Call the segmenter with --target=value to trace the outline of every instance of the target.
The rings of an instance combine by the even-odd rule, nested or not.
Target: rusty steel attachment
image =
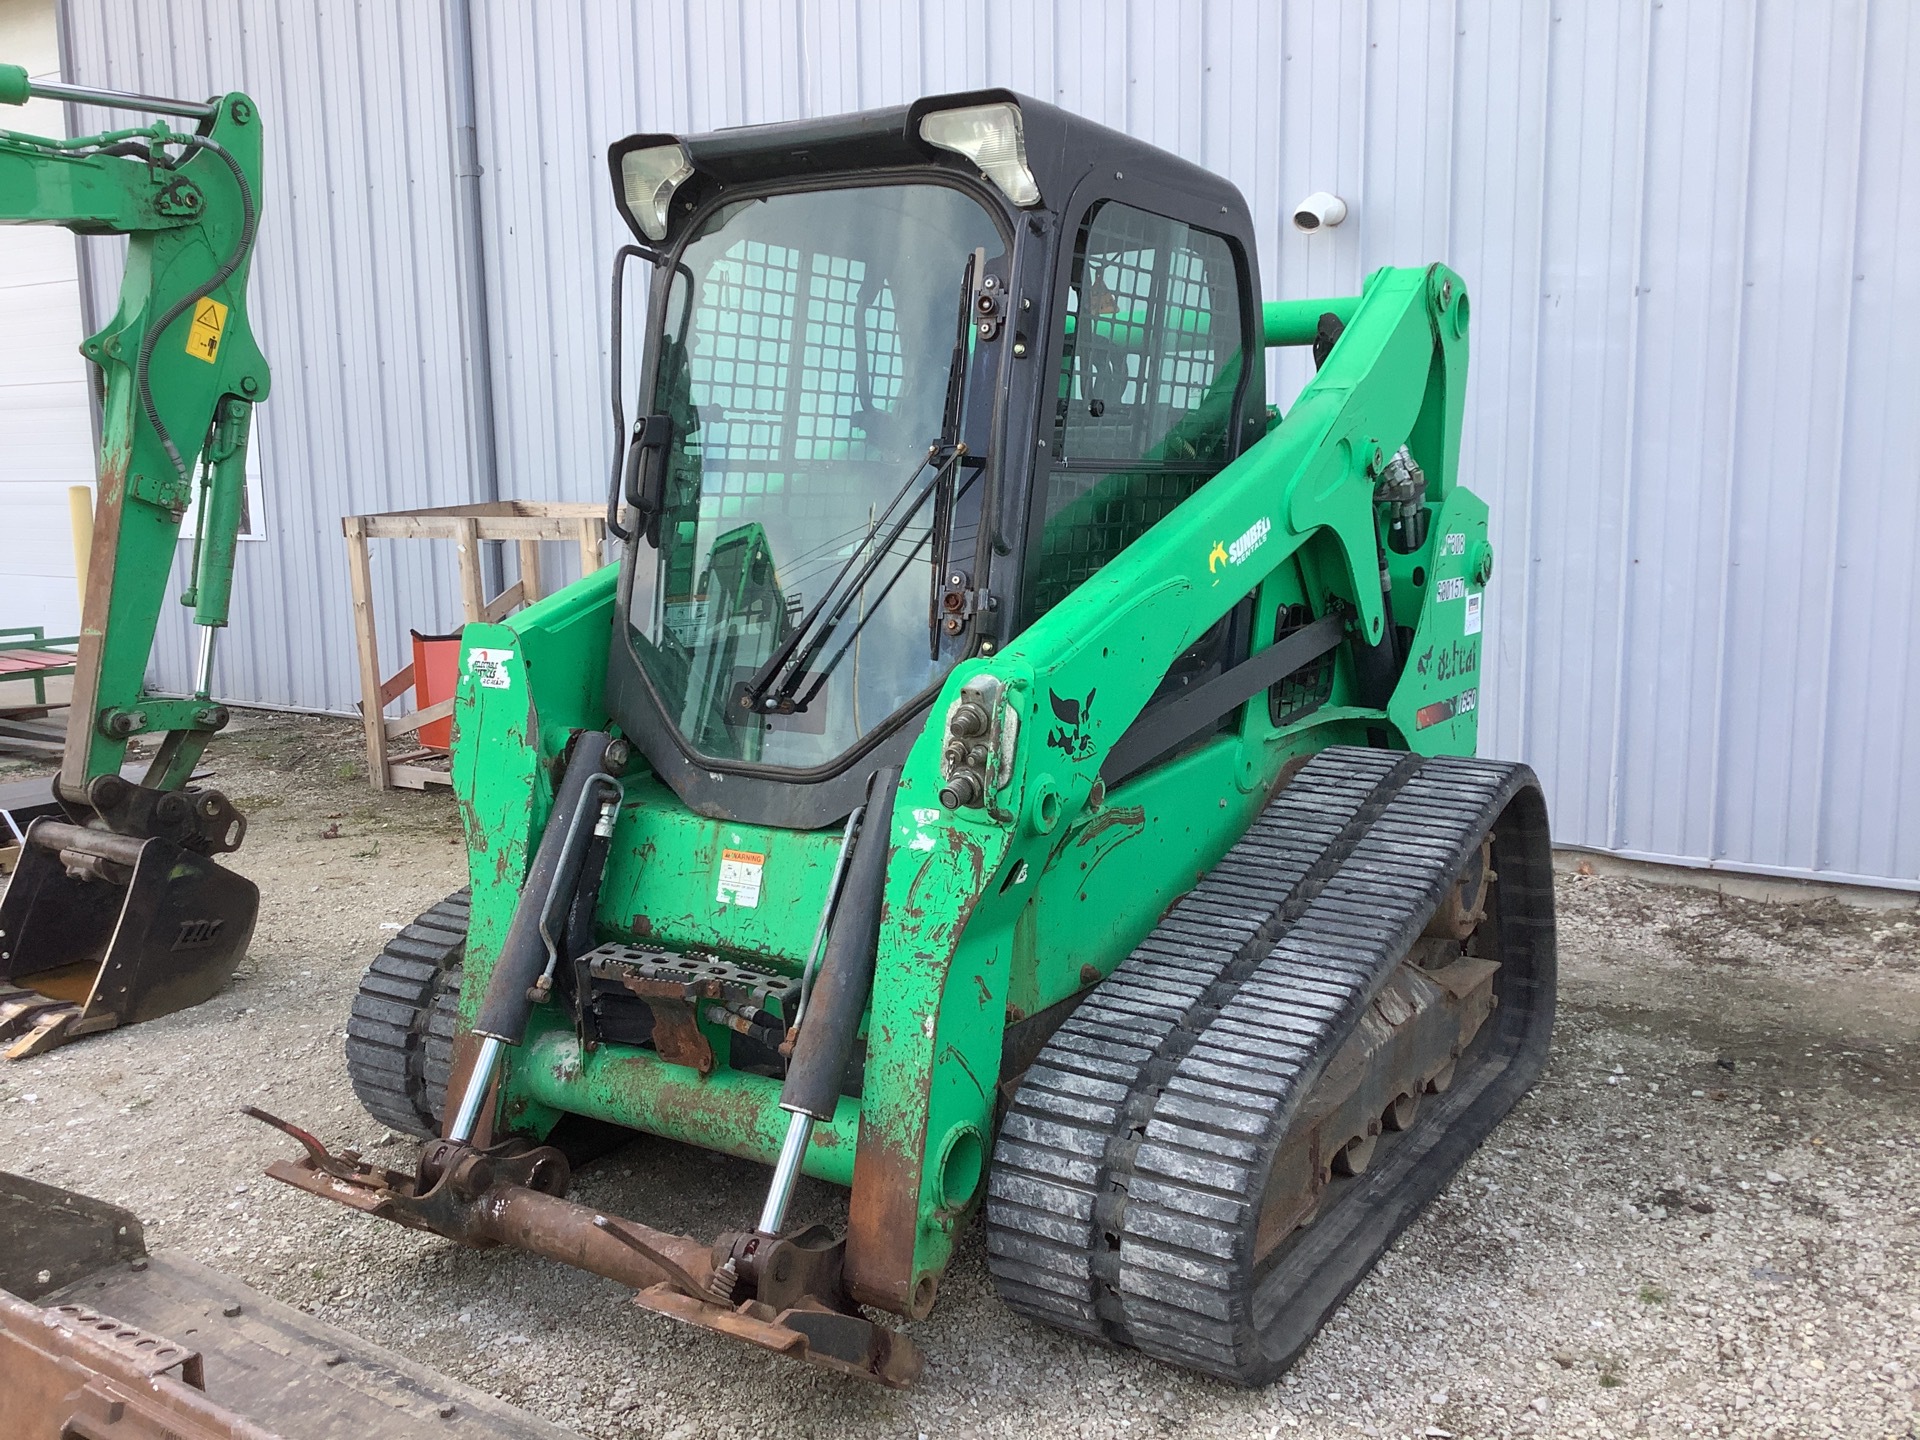
[[[331,1152],[308,1131],[250,1106],[242,1112],[297,1139],[305,1153],[269,1165],[267,1175],[317,1196],[476,1248],[512,1246],[633,1287],[635,1304],[662,1315],[741,1339],[850,1377],[900,1388],[918,1378],[922,1360],[909,1339],[858,1314],[842,1283],[845,1241],[818,1226],[784,1238],[757,1233],[723,1233],[711,1243],[661,1231],[563,1198],[572,1174],[559,1150],[512,1140],[483,1149],[447,1139],[428,1143],[412,1173],[371,1165],[349,1150]],[[732,1283],[716,1284],[715,1276],[730,1270]]]
[[[75,1437],[84,1440],[273,1440],[272,1434],[207,1397],[202,1355],[185,1345],[71,1303],[42,1308],[0,1290],[0,1372],[6,1376],[6,1433],[11,1435]]]
[[[268,1434],[208,1397],[204,1362],[199,1351],[141,1324],[130,1323],[102,1311],[111,1302],[77,1303],[71,1289],[104,1273],[146,1268],[147,1261],[141,1222],[128,1210],[20,1176],[0,1173],[0,1432],[9,1437],[125,1437],[129,1440],[258,1440]]]

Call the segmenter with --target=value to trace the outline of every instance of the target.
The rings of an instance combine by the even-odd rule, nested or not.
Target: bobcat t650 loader
[[[414,1169],[379,1168],[272,1117],[305,1147],[271,1173],[322,1197],[475,1246],[515,1245],[628,1283],[641,1306],[852,1375],[905,1385],[920,1366],[910,1340],[878,1315],[925,1316],[964,1227],[981,1222],[998,1290],[1023,1315],[1248,1385],[1271,1379],[1541,1071],[1554,1007],[1553,928],[1545,805],[1525,767],[1474,759],[1484,591],[1492,571],[1486,508],[1456,477],[1471,306],[1462,280],[1441,265],[1374,272],[1360,296],[1262,305],[1250,211],[1230,183],[1032,99],[990,90],[868,113],[695,136],[633,135],[609,151],[616,205],[632,233],[614,268],[615,362],[628,281],[646,275],[644,364],[636,385],[613,376],[617,452],[608,507],[625,559],[501,623],[465,628],[453,757],[472,885],[419,918],[371,965],[353,1013],[347,1061],[371,1112],[429,1139]],[[547,1138],[574,1115],[767,1162],[771,1178],[721,1236],[677,1236],[567,1200],[568,1157]],[[845,1233],[785,1225],[798,1174],[849,1188]],[[1316,371],[1284,408],[1269,400],[1267,350],[1310,346]]]

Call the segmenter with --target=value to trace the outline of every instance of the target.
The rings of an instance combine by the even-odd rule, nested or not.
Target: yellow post
[[[92,544],[94,512],[92,488],[84,485],[69,486],[70,524],[76,569],[77,585],[81,604],[84,611],[90,553]]]

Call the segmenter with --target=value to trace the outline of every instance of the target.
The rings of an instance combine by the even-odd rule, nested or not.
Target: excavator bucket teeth
[[[220,991],[247,949],[258,910],[258,887],[208,858],[159,837],[143,839],[42,818],[29,828],[14,876],[0,902],[0,1046],[11,1060],[38,1054],[84,1035],[155,1018],[201,1003]]]

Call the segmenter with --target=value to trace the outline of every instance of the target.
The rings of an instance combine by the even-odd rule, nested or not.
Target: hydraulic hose
[[[475,1033],[517,1046],[522,1041],[534,1002],[533,989],[547,967],[549,950],[543,927],[555,899],[562,896],[569,902],[581,879],[591,833],[574,822],[581,805],[595,803],[589,792],[601,788],[595,777],[605,774],[605,755],[611,737],[604,731],[585,731],[578,735],[493,970],[483,1004],[474,1027]],[[564,915],[567,905],[561,904],[557,913]]]
[[[159,413],[150,388],[149,364],[158,339],[175,320],[226,282],[245,262],[253,247],[259,211],[244,169],[225,147],[205,135],[179,135],[171,139],[192,149],[204,149],[218,156],[233,174],[242,202],[242,232],[232,252],[209,279],[186,294],[166,310],[156,324],[148,325],[137,352],[134,370],[135,388],[144,413],[183,481],[191,487],[193,475]]]

